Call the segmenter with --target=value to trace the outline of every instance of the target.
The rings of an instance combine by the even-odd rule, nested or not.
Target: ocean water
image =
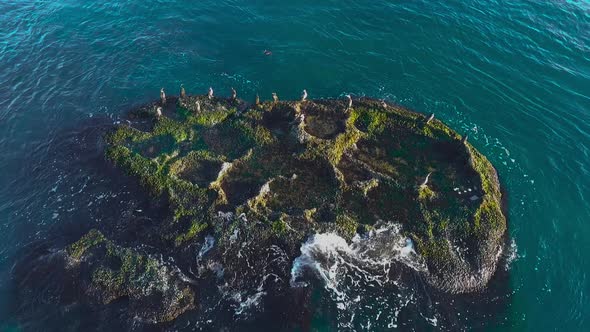
[[[475,306],[470,310],[449,305],[456,324],[438,325],[432,317],[397,327],[401,329],[556,330],[579,331],[590,330],[590,205],[585,201],[590,195],[590,3],[584,0],[538,1],[517,0],[385,1],[378,0],[210,1],[2,0],[0,9],[0,330],[61,330],[92,329],[91,319],[81,319],[88,313],[72,308],[57,308],[52,304],[65,293],[50,287],[34,293],[23,291],[22,283],[40,283],[40,278],[53,276],[51,270],[40,271],[26,260],[40,250],[54,250],[71,242],[94,225],[120,222],[121,216],[137,209],[149,210],[149,198],[135,185],[110,167],[101,155],[100,134],[131,107],[157,98],[160,86],[173,95],[183,83],[189,93],[203,93],[212,85],[218,95],[227,95],[234,86],[241,98],[252,100],[257,92],[266,100],[276,91],[282,99],[297,98],[305,87],[312,98],[341,97],[345,94],[382,98],[424,113],[432,113],[461,132],[469,133],[471,142],[495,164],[508,197],[511,256],[500,279],[509,290],[500,293],[502,309]],[[354,329],[374,330],[379,318],[369,311],[358,311],[365,322]],[[312,321],[312,329],[325,330],[334,325],[326,318]],[[186,330],[198,329],[187,321]],[[96,319],[111,319],[97,314]]]

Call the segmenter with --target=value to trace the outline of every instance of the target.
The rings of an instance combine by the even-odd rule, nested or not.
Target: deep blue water
[[[492,160],[508,193],[510,238],[516,248],[516,259],[509,265],[509,295],[505,295],[506,309],[491,312],[472,327],[469,322],[456,326],[494,330],[590,330],[590,205],[585,201],[590,194],[590,5],[587,1],[480,1],[388,1],[374,0],[278,1],[172,0],[148,1],[2,0],[0,4],[0,249],[0,329],[43,329],[44,313],[56,293],[51,290],[37,294],[26,294],[36,306],[15,304],[14,265],[32,248],[48,243],[55,247],[69,243],[95,224],[116,222],[121,214],[147,202],[138,189],[109,170],[100,153],[99,132],[133,106],[157,98],[161,86],[174,93],[182,82],[190,93],[203,93],[212,85],[219,95],[227,95],[233,85],[242,98],[252,100],[257,92],[267,100],[275,90],[281,98],[297,98],[305,87],[313,98],[342,96],[347,93],[383,98],[427,114],[432,112],[459,131],[469,132],[471,142]],[[273,51],[271,56],[262,55],[265,49]],[[74,330],[76,324],[60,322]]]

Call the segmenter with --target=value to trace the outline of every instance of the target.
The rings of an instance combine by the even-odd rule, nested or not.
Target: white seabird
[[[182,83],[181,85],[180,90],[180,98],[185,98],[186,96],[186,92],[184,87]]]
[[[433,112],[429,117],[426,122],[426,124],[430,123],[434,118],[435,114]]]
[[[305,88],[302,93],[301,100],[301,101],[305,101],[307,99],[308,95],[307,91],[306,90]]]
[[[347,99],[348,99],[348,103],[347,110],[351,108],[352,108],[353,102],[351,95],[347,94],[349,95],[346,95]]]
[[[161,104],[163,105],[166,104],[166,97],[165,93],[164,88],[161,88],[160,93]]]
[[[429,177],[431,176],[432,172],[428,173],[428,174],[423,182],[420,186],[420,187],[424,187],[427,186],[427,185],[429,181]]]

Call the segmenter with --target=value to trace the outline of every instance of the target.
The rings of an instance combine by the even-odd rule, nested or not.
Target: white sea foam
[[[243,299],[242,298],[239,292],[234,300],[240,304],[235,310],[235,315],[241,315],[245,313],[253,307],[259,306],[261,300],[265,294],[267,293],[263,291],[259,291],[254,294]]]
[[[205,238],[204,242],[197,256],[197,258],[198,260],[202,258],[206,253],[212,249],[215,243],[215,239],[211,235],[207,235]]]
[[[218,289],[223,298],[227,300],[236,320],[247,320],[261,310],[266,295],[272,292],[279,284],[284,285],[285,281],[282,275],[290,265],[289,257],[281,247],[274,245],[262,248],[256,247],[254,243],[255,239],[248,238],[245,233],[240,231],[241,227],[236,227],[229,235],[229,241],[224,244],[229,245],[225,254],[234,257],[228,264],[228,275],[222,275]],[[240,225],[248,222],[245,218],[236,217],[236,222]],[[235,265],[240,266],[238,275],[233,274]]]
[[[332,233],[317,233],[300,247],[301,255],[295,259],[292,266],[290,283],[292,287],[305,287],[312,281],[308,278],[310,273],[320,279],[339,310],[339,328],[369,330],[380,326],[384,328],[391,322],[395,325],[399,313],[402,308],[415,301],[413,290],[401,284],[398,279],[401,269],[418,272],[427,272],[427,268],[422,258],[416,253],[412,240],[399,233],[402,227],[398,224],[390,224],[377,228],[364,236],[356,235],[349,244],[344,238]],[[359,321],[367,315],[354,315],[355,312],[370,311],[378,311],[377,319],[371,323]],[[396,300],[391,302],[392,296],[396,296]],[[379,303],[378,309],[374,303]]]
[[[304,285],[296,280],[302,275],[304,268],[312,268],[322,277],[332,277],[343,261],[349,264],[357,262],[362,266],[370,268],[380,267],[389,268],[392,262],[397,261],[417,271],[426,271],[426,267],[422,259],[415,251],[412,240],[401,235],[400,232],[401,226],[397,224],[392,224],[375,229],[363,236],[356,235],[350,244],[343,238],[333,233],[316,234],[301,246],[301,254],[293,263],[291,284],[295,287]]]
[[[505,270],[509,270],[513,262],[517,260],[520,257],[518,253],[518,250],[516,242],[514,238],[512,238],[510,242],[510,246],[507,249],[506,254],[505,252],[506,257],[505,266],[504,265]]]

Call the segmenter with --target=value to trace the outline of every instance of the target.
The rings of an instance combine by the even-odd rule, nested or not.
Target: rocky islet
[[[412,243],[428,270],[418,273],[433,287],[447,293],[465,293],[483,288],[494,273],[505,242],[506,219],[502,212],[502,196],[496,171],[487,159],[461,136],[440,121],[406,109],[368,98],[355,99],[351,108],[348,100],[268,101],[251,105],[239,99],[183,95],[140,107],[129,113],[129,124],[120,124],[106,136],[106,155],[115,165],[140,181],[169,212],[163,220],[143,230],[129,247],[117,244],[116,236],[108,239],[99,230],[93,230],[66,249],[68,267],[80,280],[80,286],[88,297],[98,303],[108,303],[122,297],[128,298],[130,311],[146,321],[163,322],[172,320],[185,311],[198,307],[199,284],[154,256],[173,257],[184,267],[191,266],[196,244],[208,236],[216,240],[218,260],[224,267],[210,266],[218,277],[239,276],[244,265],[233,245],[237,232],[255,240],[260,252],[274,246],[280,248],[290,263],[298,256],[301,244],[313,234],[331,232],[348,240],[372,231],[380,223],[399,223],[402,232]],[[283,266],[277,273],[289,281],[289,269]],[[259,261],[247,263],[264,265],[268,257],[260,255]]]

